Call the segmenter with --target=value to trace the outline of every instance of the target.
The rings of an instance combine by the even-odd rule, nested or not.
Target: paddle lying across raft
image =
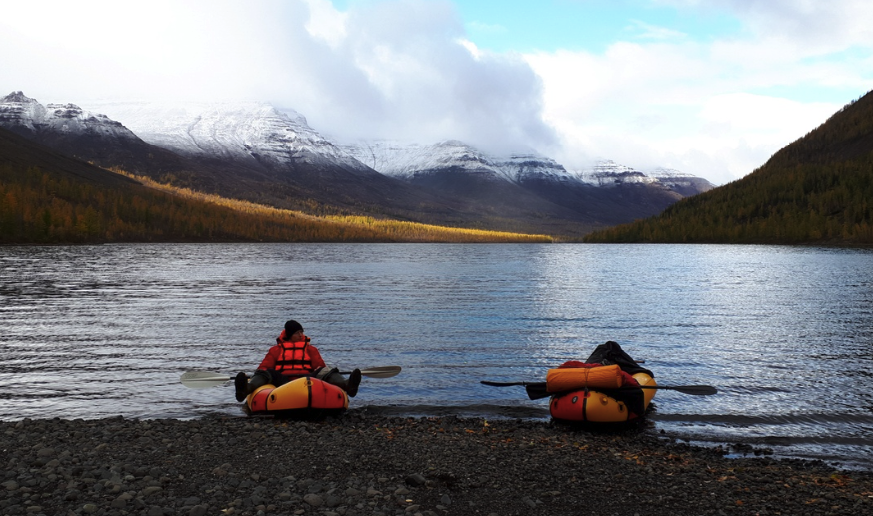
[[[481,381],[486,385],[499,387],[517,385],[524,385],[530,399],[538,399],[551,396],[550,413],[554,419],[573,422],[600,423],[616,423],[632,421],[642,417],[653,398],[657,389],[670,389],[696,395],[708,395],[717,393],[715,388],[708,386],[658,386],[651,371],[642,367],[621,349],[617,343],[610,341],[598,346],[585,362],[569,361],[554,369],[548,370],[546,382],[499,382]]]
[[[314,418],[347,410],[350,397],[356,397],[362,376],[389,377],[400,373],[400,367],[392,366],[390,370],[382,368],[365,372],[358,369],[344,373],[335,368],[327,366],[319,351],[304,332],[303,326],[295,320],[287,320],[275,344],[270,347],[260,364],[251,376],[241,371],[233,379],[237,401],[245,401],[249,413],[271,412],[277,415]],[[203,374],[190,372],[182,376],[182,383],[193,387],[198,382],[208,381]]]
[[[312,377],[300,377],[277,387],[271,384],[261,385],[245,398],[246,410],[252,414],[264,414],[269,413],[274,415],[307,418],[316,418],[326,415],[339,413],[348,408],[349,397],[340,387]],[[188,371],[181,376],[181,383],[187,387],[198,389],[224,385],[236,378],[214,372]],[[373,378],[388,378],[398,375],[402,368],[398,366],[380,366],[360,370],[361,376]],[[349,374],[347,371],[338,374]]]
[[[344,372],[325,366],[316,348],[310,344],[298,322],[291,320],[251,378],[242,371],[233,377],[211,372],[188,372],[182,375],[181,382],[188,387],[200,388],[223,384],[233,379],[237,401],[244,401],[247,411],[252,414],[267,413],[285,416],[315,418],[344,411],[349,407],[349,397],[355,397],[362,376],[385,378],[396,376],[402,369],[398,366],[387,366]],[[524,385],[531,400],[550,397],[550,412],[553,418],[572,422],[617,423],[639,419],[644,415],[657,389],[669,389],[695,395],[716,394],[716,389],[708,386],[658,386],[654,379],[654,374],[627,355],[617,343],[610,341],[597,347],[586,362],[570,361],[548,371],[546,382],[480,382],[496,387]],[[348,381],[342,375],[349,375]]]
[[[288,320],[279,336],[251,377],[240,371],[234,379],[236,401],[245,401],[250,413],[269,412],[306,417],[318,417],[343,411],[348,407],[349,397],[355,397],[363,375],[361,370],[355,369],[348,373],[341,373],[338,369],[327,366],[319,351],[305,334],[302,325],[294,320]]]

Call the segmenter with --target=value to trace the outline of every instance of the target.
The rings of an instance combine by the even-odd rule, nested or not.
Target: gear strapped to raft
[[[585,368],[589,370],[588,374],[584,374],[586,383],[590,374],[590,369],[601,369],[596,366],[606,366],[617,365],[619,370],[629,376],[639,373],[644,373],[654,378],[654,374],[649,370],[640,366],[615,341],[609,341],[604,344],[598,345],[585,362],[571,361],[564,364],[559,368],[551,370],[549,373],[563,369]],[[645,412],[645,400],[643,390],[632,388],[636,381],[632,384],[615,382],[615,388],[601,387],[601,385],[607,385],[612,381],[614,367],[607,371],[598,372],[596,390],[623,403],[632,412],[640,416]],[[557,395],[579,389],[569,387],[561,392],[553,391],[555,384],[553,380],[551,389],[548,382],[526,383],[525,387],[530,400],[534,400]],[[556,377],[553,373],[553,378],[560,377],[560,372]],[[590,386],[580,387],[587,390]]]

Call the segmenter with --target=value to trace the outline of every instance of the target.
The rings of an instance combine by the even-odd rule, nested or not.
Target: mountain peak
[[[24,95],[22,91],[14,91],[0,100],[0,103],[37,103],[37,101],[28,97]]]
[[[222,159],[271,167],[275,166],[286,167],[298,163],[338,165],[349,169],[372,172],[307,125],[305,117],[291,109],[278,109],[269,103],[256,101],[237,101],[233,102],[99,102],[92,104],[123,123],[145,141],[188,157],[218,157]]]
[[[126,139],[137,139],[135,135],[118,122],[110,119],[104,115],[88,112],[74,104],[48,104],[44,106],[34,99],[27,97],[19,90],[0,99],[0,126],[4,127],[24,135],[40,133],[90,134]]]
[[[599,160],[591,166],[585,169],[571,171],[571,174],[578,179],[586,183],[599,186],[614,186],[620,184],[648,184],[657,183],[656,179],[645,174],[628,166],[617,163],[612,160]]]

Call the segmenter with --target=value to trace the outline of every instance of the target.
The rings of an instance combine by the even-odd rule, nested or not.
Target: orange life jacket
[[[279,358],[276,363],[275,370],[284,375],[306,375],[311,374],[313,370],[311,357],[309,353],[309,338],[304,341],[293,342],[285,341],[280,341],[276,344],[282,349]]]

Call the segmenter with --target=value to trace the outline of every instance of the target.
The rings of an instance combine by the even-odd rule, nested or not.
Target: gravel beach
[[[325,516],[382,515],[742,515],[873,514],[873,474],[833,470],[818,462],[761,458],[726,459],[719,450],[695,448],[647,433],[628,431],[617,433],[592,432],[546,421],[446,417],[432,418],[385,417],[356,408],[339,417],[315,422],[237,417],[190,420],[136,420],[117,418],[94,420],[27,420],[0,423],[0,459],[4,468],[0,484],[0,515],[321,515]]]

